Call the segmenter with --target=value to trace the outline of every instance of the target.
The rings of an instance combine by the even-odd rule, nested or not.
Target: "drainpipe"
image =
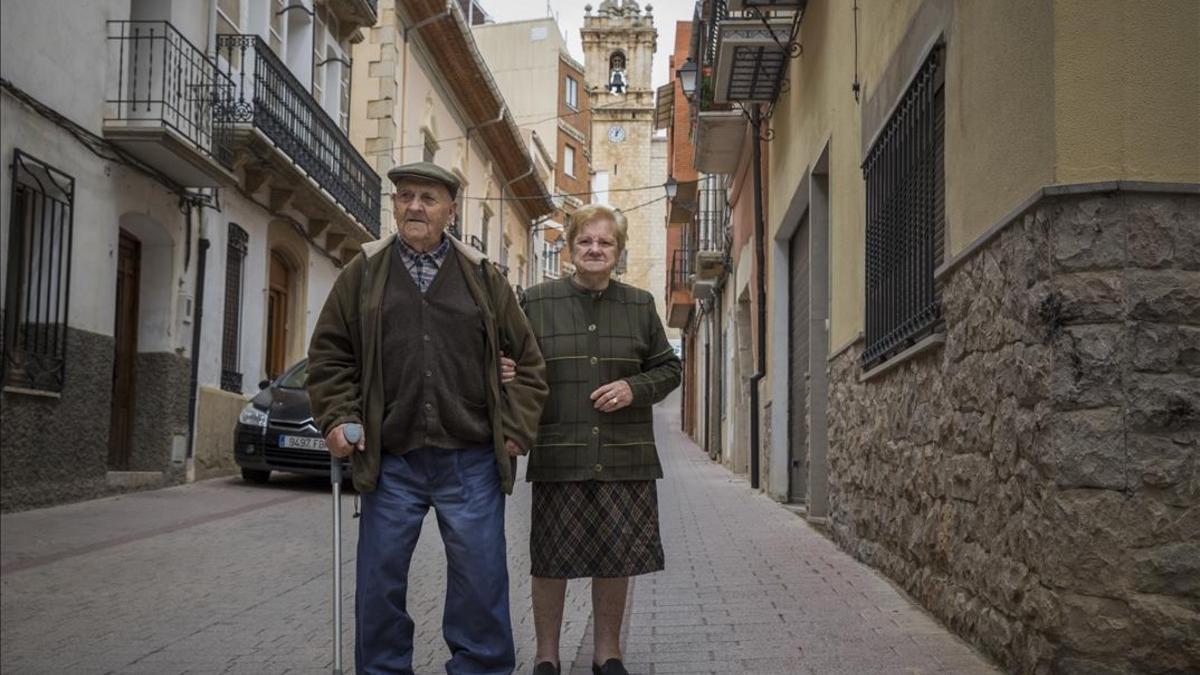
[[[514,183],[531,175],[535,169],[534,165],[531,163],[529,168],[526,172],[515,178],[505,183],[501,187],[501,199],[500,232],[502,238],[505,232],[504,221],[505,202],[507,189]],[[530,233],[530,238],[533,236]]]
[[[760,485],[761,436],[759,426],[759,410],[760,406],[759,383],[766,375],[766,330],[765,247],[764,243],[765,231],[762,197],[761,143],[761,107],[756,104],[752,111],[753,147],[753,166],[755,262],[756,266],[757,302],[756,371],[750,379],[750,471],[751,488],[758,489]]]
[[[185,463],[189,480],[193,479],[197,408],[198,404],[199,369],[207,257],[210,241],[202,235],[198,242],[198,254],[196,276],[196,290],[194,302],[191,353],[191,368],[189,390],[189,409],[187,446]],[[192,205],[188,203],[186,217],[191,222]]]

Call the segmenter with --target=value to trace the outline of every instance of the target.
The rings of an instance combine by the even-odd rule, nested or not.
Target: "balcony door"
[[[270,258],[269,291],[268,298],[266,371],[269,378],[273,379],[282,373],[287,367],[287,353],[289,318],[291,303],[291,274],[287,265],[278,253],[272,252]]]
[[[138,239],[121,229],[119,240],[114,329],[114,358],[112,379],[108,466],[112,470],[127,470],[130,465],[133,422],[134,418],[134,385],[137,344],[139,290],[141,259],[141,245]]]

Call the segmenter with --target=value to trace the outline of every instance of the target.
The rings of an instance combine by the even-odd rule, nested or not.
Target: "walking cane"
[[[342,613],[341,602],[342,598],[341,579],[341,496],[342,474],[341,459],[331,453],[331,479],[333,495],[333,608],[334,654],[333,675],[342,675]],[[362,426],[351,422],[344,427],[343,432],[346,441],[354,447],[362,438]]]

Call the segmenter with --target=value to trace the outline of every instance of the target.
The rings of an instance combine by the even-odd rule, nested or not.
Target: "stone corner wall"
[[[861,347],[850,350],[831,363],[829,416],[831,525],[838,544],[889,575],[950,626],[1017,673],[1195,672],[1200,669],[1200,196],[1123,192],[1046,198],[955,270],[943,282],[946,344],[870,381],[859,384]]]
[[[194,455],[195,479],[199,480],[236,474],[238,470],[234,455],[234,433],[239,414],[249,399],[241,395],[207,387],[201,387],[198,400],[196,440]]]

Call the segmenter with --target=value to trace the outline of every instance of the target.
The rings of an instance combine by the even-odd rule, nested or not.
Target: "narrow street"
[[[324,482],[277,478],[263,488],[227,478],[145,493],[2,516],[2,671],[7,674],[60,673],[328,673],[331,665],[329,545],[329,500]],[[667,478],[659,484],[667,570],[635,581],[627,624],[626,664],[633,673],[991,673],[994,669],[870,569],[858,563],[792,513],[747,489],[745,482],[712,463],[677,429],[678,394],[658,407],[657,430]],[[416,672],[439,673],[446,654],[439,632],[445,565],[434,523],[428,521],[414,559],[409,602],[417,621]],[[518,674],[530,672],[534,651],[527,554],[529,488],[521,482],[507,512]],[[564,673],[590,673],[589,600],[586,582],[570,584],[563,636]],[[352,672],[354,533],[351,497],[345,497],[345,650],[348,672]]]

